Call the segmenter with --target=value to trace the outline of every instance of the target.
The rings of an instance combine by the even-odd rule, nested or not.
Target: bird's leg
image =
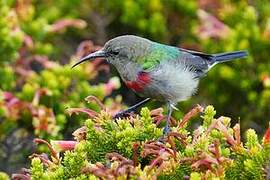
[[[127,116],[129,112],[130,113],[133,112],[135,110],[140,106],[148,102],[149,100],[150,102],[150,98],[147,98],[142,101],[132,106],[125,110],[119,112],[115,115],[114,116],[113,118],[115,119]]]
[[[166,120],[166,125],[163,131],[163,135],[166,136],[170,131],[170,121],[173,108],[171,103],[169,103],[167,104],[168,110],[168,112]]]

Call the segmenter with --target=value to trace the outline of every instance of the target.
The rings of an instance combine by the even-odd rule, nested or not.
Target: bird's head
[[[99,50],[86,56],[81,59],[75,64],[71,67],[74,67],[85,61],[93,59],[100,57],[104,58],[110,63],[114,64],[114,65],[120,62],[138,61],[138,60],[146,55],[150,49],[152,43],[150,40],[136,36],[132,35],[123,35],[125,36],[120,36],[110,40]]]

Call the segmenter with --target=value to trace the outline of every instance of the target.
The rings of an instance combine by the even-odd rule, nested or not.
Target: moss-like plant
[[[246,142],[241,142],[240,131],[240,124],[235,124],[232,128],[230,123],[231,119],[227,117],[222,116],[218,118],[214,117],[216,113],[213,107],[209,106],[204,109],[200,106],[197,106],[184,116],[181,121],[173,123],[174,126],[166,138],[162,136],[162,128],[158,125],[160,119],[164,119],[161,109],[156,109],[151,111],[147,108],[142,108],[140,115],[134,114],[129,117],[122,119],[113,120],[109,109],[104,109],[99,113],[94,113],[89,109],[83,109],[84,111],[80,108],[68,110],[71,113],[86,112],[91,118],[85,121],[85,125],[74,132],[74,141],[52,141],[49,143],[41,139],[36,139],[35,142],[40,143],[45,143],[49,148],[51,152],[51,157],[41,154],[33,154],[31,168],[27,173],[18,174],[12,175],[15,177],[25,176],[29,178],[46,180],[51,179],[143,179],[185,179],[183,178],[196,179],[263,179],[267,176],[270,150],[269,141],[269,129],[265,135],[263,141],[259,140],[255,131],[250,128],[246,133]],[[201,112],[202,125],[199,126],[192,132],[187,125],[187,121]],[[63,156],[60,156],[60,152],[64,152]]]

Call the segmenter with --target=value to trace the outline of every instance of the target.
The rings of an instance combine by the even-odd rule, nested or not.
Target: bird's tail
[[[213,55],[213,59],[215,64],[218,63],[229,61],[233,60],[233,59],[246,57],[248,54],[248,52],[244,50],[242,51],[237,51],[226,53],[213,54],[212,57]]]

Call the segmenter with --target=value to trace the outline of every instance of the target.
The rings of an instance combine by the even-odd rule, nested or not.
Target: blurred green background
[[[108,40],[116,36],[126,34],[135,34],[156,41],[181,47],[211,53],[246,49],[250,52],[248,58],[219,65],[212,69],[207,76],[201,82],[197,95],[187,101],[177,104],[181,112],[174,112],[174,117],[180,119],[184,113],[197,104],[205,105],[213,104],[219,115],[231,116],[234,122],[240,121],[242,130],[252,127],[262,135],[268,126],[270,114],[270,5],[269,0],[255,0],[251,1],[239,0],[169,0],[113,0],[107,1],[92,0],[0,0],[0,146],[0,171],[15,172],[21,167],[26,166],[27,158],[33,151],[32,138],[37,137],[48,139],[70,138],[70,133],[84,123],[85,116],[70,116],[64,112],[69,107],[87,107],[98,111],[98,107],[93,103],[85,103],[84,98],[89,95],[96,96],[115,112],[124,107],[119,104],[123,101],[127,105],[133,104],[140,100],[132,91],[126,89],[124,85],[120,86],[115,69],[99,59],[71,70],[71,64],[78,60],[83,55],[96,50]],[[153,107],[161,105],[153,102],[148,105]]]

